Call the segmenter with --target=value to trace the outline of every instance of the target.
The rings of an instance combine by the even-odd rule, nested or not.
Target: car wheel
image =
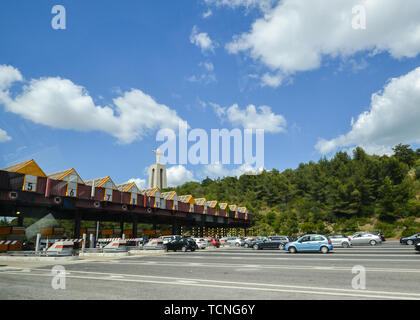
[[[372,240],[368,243],[372,246],[374,246],[378,243],[374,240]]]
[[[191,251],[193,252],[197,249],[194,248],[192,248]]]
[[[258,245],[254,245],[253,248],[254,250],[258,250],[259,249]]]
[[[279,250],[283,250],[285,246],[283,245],[285,244],[280,244],[279,246]]]
[[[407,243],[407,245],[413,245],[414,243],[414,241],[412,240],[408,240]]]
[[[240,243],[237,243],[235,244],[237,248],[238,247],[240,246]]]
[[[345,242],[343,242],[342,245],[343,248],[348,248],[349,247],[349,243]]]
[[[288,251],[291,253],[296,253],[297,251],[295,247],[289,247]]]
[[[247,244],[245,244],[244,247],[247,248],[250,246]]]
[[[186,252],[187,250],[187,249],[184,245],[182,248],[182,252]]]
[[[322,246],[320,250],[321,252],[321,253],[325,254],[329,252],[329,251],[328,247],[323,246],[323,248]]]

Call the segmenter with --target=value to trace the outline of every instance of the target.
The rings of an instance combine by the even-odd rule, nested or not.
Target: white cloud
[[[370,110],[363,113],[358,116],[357,120],[352,120],[351,125],[351,129],[347,134],[339,136],[331,140],[320,139],[315,147],[321,154],[326,154],[334,151],[339,148],[358,146],[365,148],[368,153],[385,154],[391,153],[391,148],[400,143],[420,143],[420,67],[398,78],[391,79],[385,86],[383,90],[372,95],[371,101]]]
[[[226,107],[222,107],[219,105],[215,103],[210,102],[210,107],[211,105],[213,109],[217,116],[222,119],[226,112]]]
[[[284,132],[286,127],[287,123],[285,119],[282,115],[276,114],[272,112],[270,107],[266,106],[260,106],[256,108],[254,105],[248,105],[246,109],[241,110],[236,103],[226,110],[227,119],[234,125],[239,125],[246,129],[263,129],[267,132],[276,133],[280,132]]]
[[[203,83],[207,85],[213,82],[217,82],[216,76],[213,71],[214,71],[214,65],[210,62],[201,62],[200,64],[199,62],[199,67],[203,67],[206,71],[200,75],[193,75],[186,79],[190,82],[194,82]]]
[[[9,136],[8,135],[6,131],[2,129],[0,129],[0,143],[6,142],[11,140],[13,139]]]
[[[203,62],[199,64],[199,66],[203,66],[207,71],[213,71],[214,69],[214,65],[210,62],[206,61],[208,62]]]
[[[187,78],[187,81],[194,83],[203,83],[207,85],[208,84],[215,82],[217,82],[216,76],[212,73],[206,73],[199,75],[200,76],[193,75]]]
[[[195,25],[192,30],[192,32],[190,36],[190,42],[201,48],[202,52],[206,52],[209,51],[214,52],[214,49],[216,45],[210,38],[207,33],[199,33],[198,31],[198,27]]]
[[[266,86],[277,87],[282,84],[283,80],[283,76],[281,74],[273,75],[268,74],[270,73],[266,73],[262,76],[261,81],[262,79],[262,86]]]
[[[316,69],[320,67],[324,57],[335,57],[347,58],[359,52],[367,52],[372,55],[382,52],[387,52],[393,57],[398,59],[406,57],[411,58],[417,56],[420,52],[420,2],[416,0],[406,0],[403,7],[398,1],[390,0],[348,0],[344,1],[330,0],[284,0],[253,23],[249,32],[234,36],[232,42],[225,46],[230,53],[248,52],[253,59],[260,61],[271,70],[284,77],[289,76],[297,72]],[[367,20],[367,26],[365,30],[356,30],[351,27],[354,16],[351,9],[356,5],[361,5],[366,8]],[[233,2],[226,0],[208,0],[212,2]],[[270,79],[266,77],[266,84],[270,83]],[[282,83],[271,81],[273,85]]]
[[[223,165],[219,163],[209,164],[205,166],[203,171],[204,175],[209,177],[213,179],[217,178],[221,178],[230,176],[234,176],[239,177],[244,174],[254,175],[259,174],[263,171],[263,168],[256,168],[249,164],[244,164],[235,168],[231,169],[230,170]]]
[[[11,84],[17,81],[21,81],[24,79],[19,71],[19,70],[11,66],[4,65],[0,65],[0,93],[1,95],[1,91],[6,90],[11,86]]]
[[[23,80],[16,68],[12,73],[9,66],[0,66],[0,84],[4,87],[0,88],[0,103],[4,104],[6,111],[12,112],[36,123],[60,129],[71,129],[83,131],[103,131],[115,137],[122,143],[130,143],[136,140],[140,140],[152,131],[161,128],[170,128],[177,129],[178,121],[182,120],[175,111],[164,105],[158,103],[150,96],[137,89],[132,89],[113,100],[115,106],[97,106],[84,87],[74,84],[71,80],[54,77],[29,80],[29,84],[24,85],[22,92],[13,99],[6,90],[13,82]]]
[[[242,111],[236,103],[230,107],[223,107],[215,103],[210,102],[209,104],[213,109],[216,114],[222,121],[227,120],[234,126],[241,126],[246,129],[263,129],[267,132],[272,133],[286,132],[287,121],[282,115],[273,113],[269,106],[260,106],[256,108],[253,104],[249,105]]]
[[[167,183],[169,187],[173,187],[184,184],[185,183],[191,181],[195,181],[195,179],[193,173],[181,165],[176,165],[178,166],[173,166],[167,169]]]
[[[257,7],[263,11],[265,12],[268,11],[277,0],[205,0],[205,2],[209,5],[214,5],[219,7],[222,6],[226,6],[231,8],[244,7],[247,9],[249,9]]]
[[[128,182],[135,182],[135,183],[140,190],[143,190],[147,188],[147,183],[145,179],[137,178],[131,178],[133,179],[129,179]]]
[[[213,10],[209,9],[204,13],[203,13],[202,17],[205,19],[211,16],[212,15],[212,11]]]

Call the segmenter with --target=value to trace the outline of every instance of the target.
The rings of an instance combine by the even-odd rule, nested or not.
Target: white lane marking
[[[203,263],[199,264],[193,263],[189,263],[188,266],[210,267],[225,268],[247,268],[270,269],[283,269],[302,270],[315,269],[319,270],[342,271],[352,271],[352,266],[345,267],[335,266],[294,265],[243,265],[239,264],[217,263]],[[404,272],[413,273],[420,273],[420,269],[393,268],[388,268],[366,267],[366,271],[379,272],[406,273]],[[167,266],[179,268],[179,266],[185,266],[185,262],[163,262],[158,264],[158,266]],[[127,263],[129,262],[121,264],[130,265],[147,265],[147,263],[142,262],[132,263],[134,262]],[[103,262],[101,263],[105,264],[108,262]]]
[[[366,253],[359,253],[355,252],[351,253],[340,253],[333,251],[331,251],[330,255],[334,255],[342,257],[353,256],[358,256],[362,257],[364,256],[368,257],[370,256],[393,257],[409,257],[417,254],[414,250],[406,254],[385,254],[372,252],[368,254]],[[241,253],[237,254],[235,253],[233,258],[237,259],[237,256],[271,256],[288,255],[291,253],[285,252],[269,253]],[[298,253],[305,256],[324,256],[320,252],[308,253]],[[232,254],[228,253],[217,253],[215,254],[209,254],[204,256],[230,255]]]
[[[197,284],[197,283],[196,281],[188,280],[176,280],[177,283],[188,284]]]
[[[317,262],[328,261],[338,261],[342,262],[349,261],[359,261],[363,262],[367,261],[380,262],[415,262],[420,263],[420,259],[379,259],[381,258],[375,259],[368,259],[346,258],[328,258],[321,254],[316,254],[313,256],[323,257]],[[308,260],[309,261],[314,261],[314,258],[304,258],[308,254],[303,254],[301,255],[297,254],[293,255],[291,254],[287,256],[271,258],[269,257],[247,257],[248,259],[257,260],[279,260],[304,261]],[[222,259],[239,260],[243,260],[247,258],[233,259],[235,257],[215,257],[214,258]],[[180,259],[186,258],[185,259],[193,258],[194,257],[188,257],[185,256],[181,257],[176,257]],[[196,257],[195,258],[200,259],[209,259],[209,257]]]
[[[176,280],[181,280],[202,282],[215,283],[243,284],[243,282],[239,282],[220,280],[199,279],[191,278],[168,277],[166,276],[143,275],[114,273],[104,272],[82,271],[72,271],[73,273],[84,274],[107,275],[111,275],[120,276],[128,278],[132,278],[136,277],[141,278],[151,278],[155,279]],[[308,289],[312,289],[312,286],[306,286],[286,285],[266,283],[245,283],[248,285],[266,286],[275,287],[300,288]],[[359,292],[359,290],[354,289],[330,288],[320,287],[316,287],[316,289],[324,289],[338,291],[347,291]],[[390,292],[395,295],[399,295],[408,294],[420,297],[420,293],[412,293]],[[45,273],[50,277],[49,270],[43,269],[34,269],[34,271],[41,271]],[[383,291],[377,291],[363,290],[363,292],[376,293],[388,293]],[[30,274],[33,275],[42,275],[40,274]],[[11,272],[6,273],[13,273],[13,271],[9,271]]]
[[[169,280],[173,281],[152,280],[142,279],[112,278],[110,277],[79,276],[73,275],[68,278],[86,279],[105,281],[116,281],[127,282],[148,283],[174,285],[192,286],[242,290],[281,292],[325,295],[340,296],[346,296],[364,298],[393,299],[416,300],[420,300],[420,294],[412,293],[391,292],[381,291],[374,291],[366,290],[360,291],[352,289],[327,288],[284,285],[279,285],[259,283],[247,283],[244,287],[242,283],[227,281],[204,280],[198,279],[184,279],[155,276],[148,276],[136,275],[136,277],[143,278],[155,278]],[[25,276],[39,276],[50,277],[49,274],[33,274],[25,274]],[[78,272],[80,273],[97,274],[102,275],[105,273],[83,272]],[[7,274],[20,274],[11,271]],[[232,284],[230,285],[220,285],[215,283]],[[263,288],[250,286],[264,286]],[[192,283],[195,281],[199,283]]]
[[[295,260],[293,261],[300,260],[314,260],[314,258],[304,258],[309,256],[313,257],[315,256],[320,258],[319,261],[350,261],[354,260],[361,261],[398,261],[396,262],[405,261],[411,261],[420,262],[420,259],[415,259],[411,260],[407,259],[380,259],[382,258],[374,259],[361,259],[361,257],[377,257],[377,255],[349,255],[352,257],[359,257],[358,259],[354,258],[346,258],[350,256],[327,254],[329,255],[324,255],[320,253],[314,254],[307,254],[305,253],[301,254],[286,254],[282,256],[272,257],[266,257],[268,256],[263,257],[259,256],[245,257],[221,257],[213,256],[213,258],[225,259],[236,260],[250,259],[254,260],[258,259],[259,260]],[[400,257],[414,258],[414,256],[408,255],[401,255]],[[204,256],[200,259],[209,259],[209,256],[204,257]],[[338,258],[327,258],[332,256],[336,257]]]

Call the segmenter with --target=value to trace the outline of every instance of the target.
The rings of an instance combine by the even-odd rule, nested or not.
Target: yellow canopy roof
[[[114,190],[118,190],[118,189],[115,184],[109,176],[105,177],[99,178],[96,179],[93,179],[86,181],[86,185],[90,185],[91,186],[94,184],[95,187],[101,187],[108,182],[110,182],[112,183],[112,187]]]
[[[20,173],[40,177],[48,177],[33,159],[31,159],[31,160],[10,166],[3,169],[2,170],[4,171]]]
[[[193,195],[181,195],[183,196],[179,196],[179,201],[192,204],[196,204],[196,203],[193,197],[191,196]]]
[[[178,200],[178,199],[177,195],[175,191],[168,191],[170,192],[165,192],[160,195],[166,200]]]
[[[202,205],[206,204],[206,199],[204,198],[196,198],[198,199],[194,199],[197,205]]]
[[[66,177],[70,176],[68,175],[73,175],[77,177],[77,183],[82,183],[84,184],[83,180],[81,179],[79,175],[73,167],[72,169],[70,169],[59,171],[54,173],[48,174],[48,177],[55,180],[67,180]],[[76,182],[76,181],[72,181],[75,182]]]
[[[135,182],[134,181],[132,182],[128,182],[121,184],[117,185],[118,190],[124,192],[131,192],[140,193],[140,191],[137,186]]]
[[[225,209],[227,208],[228,204],[229,203],[219,203],[219,205],[220,209],[226,210]]]

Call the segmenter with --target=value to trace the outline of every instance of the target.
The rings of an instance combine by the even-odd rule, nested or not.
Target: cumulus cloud
[[[19,70],[11,66],[4,65],[0,65],[0,91],[2,91],[8,89],[14,82],[23,80],[23,76],[21,74]]]
[[[9,136],[8,135],[6,131],[2,129],[0,129],[0,143],[6,142],[11,140],[13,139]]]
[[[366,52],[372,55],[382,52],[387,52],[393,57],[398,59],[406,57],[411,58],[417,56],[420,52],[420,2],[416,0],[406,0],[403,7],[398,1],[390,0],[348,0],[344,1],[328,0],[282,0],[262,17],[255,20],[249,31],[233,37],[233,41],[226,45],[227,50],[234,55],[240,52],[246,52],[254,59],[260,61],[272,71],[277,73],[276,79],[265,75],[265,85],[281,85],[280,77],[286,77],[300,71],[306,71],[316,69],[321,66],[324,57],[338,58],[347,58],[359,52]],[[352,22],[355,17],[352,10],[357,4],[365,7],[367,18],[367,26],[365,30],[356,30],[352,28]],[[207,0],[211,2],[233,2],[226,0]]]
[[[21,93],[12,98],[7,90],[13,82],[22,81],[22,77],[17,69],[9,66],[0,66],[0,101],[5,107],[6,111],[12,112],[36,123],[60,129],[72,129],[82,131],[103,131],[117,138],[120,143],[130,143],[143,137],[152,131],[161,128],[178,128],[178,121],[182,120],[175,111],[164,105],[156,102],[152,97],[137,89],[132,89],[113,100],[115,106],[99,106],[95,104],[92,98],[84,87],[74,84],[71,80],[54,77],[35,79],[30,80],[28,84],[24,85]]]
[[[334,151],[339,148],[351,147],[359,145],[366,149],[366,152],[380,154],[390,154],[392,147],[400,143],[420,143],[420,67],[398,78],[393,78],[385,85],[384,89],[372,95],[371,100],[370,110],[363,113],[358,116],[357,120],[352,119],[351,124],[351,130],[346,134],[342,135],[330,140],[320,139],[315,147],[321,154],[326,154]]]
[[[274,133],[284,132],[287,125],[287,121],[282,115],[273,113],[269,106],[262,106],[256,107],[252,104],[247,106],[246,109],[240,109],[238,105],[235,104],[228,108],[219,105],[214,103],[210,103],[213,109],[218,116],[223,119],[227,119],[233,126],[241,126],[245,129],[263,129],[267,132]]]
[[[239,177],[244,174],[253,175],[259,174],[263,171],[264,167],[256,168],[250,164],[246,163],[233,169],[229,169],[225,166],[219,163],[215,163],[213,164],[209,164],[205,166],[203,171],[204,175],[214,179],[219,177],[221,178],[230,176],[234,176]]]
[[[131,178],[133,179],[129,179],[128,182],[135,182],[135,183],[140,190],[146,189],[147,187],[147,183],[145,179],[137,178]]]
[[[216,45],[210,38],[207,33],[199,33],[198,31],[198,27],[195,25],[192,30],[190,37],[190,42],[195,45],[201,48],[202,52],[206,52],[209,51],[214,52],[214,49]]]
[[[178,166],[173,166],[167,169],[167,183],[169,187],[173,187],[184,184],[185,183],[191,181],[195,181],[194,174],[183,166],[181,165],[176,165]]]

